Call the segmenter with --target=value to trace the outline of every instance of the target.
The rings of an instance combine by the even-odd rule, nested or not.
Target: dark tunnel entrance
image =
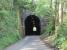
[[[40,35],[41,28],[40,27],[40,20],[37,16],[33,15],[29,15],[31,16],[27,16],[27,18],[25,20],[25,35]]]

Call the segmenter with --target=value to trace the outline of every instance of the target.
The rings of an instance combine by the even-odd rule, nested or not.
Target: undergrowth
[[[9,45],[15,42],[20,39],[19,36],[18,23],[18,17],[16,16],[16,12],[15,11],[11,11],[4,10],[0,11],[0,50],[2,50]]]

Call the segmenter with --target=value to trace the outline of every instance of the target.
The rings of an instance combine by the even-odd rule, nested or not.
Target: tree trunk
[[[63,3],[59,3],[59,22],[60,24],[63,23],[63,6],[64,4]]]
[[[62,3],[61,10],[61,25],[63,22],[63,15],[64,17],[63,13],[64,15],[63,10],[64,3]]]

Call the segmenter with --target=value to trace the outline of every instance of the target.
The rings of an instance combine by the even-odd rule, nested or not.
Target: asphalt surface
[[[48,45],[47,47],[45,43],[42,42],[44,41],[41,41],[39,36],[26,36],[25,38],[10,46],[5,49],[6,50],[52,50],[54,49],[48,47]]]

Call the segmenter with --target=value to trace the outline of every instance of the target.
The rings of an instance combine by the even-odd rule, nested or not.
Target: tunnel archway
[[[27,18],[25,20],[25,35],[40,35],[41,30],[40,26],[41,28],[40,24],[40,20],[37,16],[33,15],[31,15],[27,16]],[[35,29],[37,30],[33,31],[33,28]],[[34,27],[35,27],[36,28],[34,28]]]

